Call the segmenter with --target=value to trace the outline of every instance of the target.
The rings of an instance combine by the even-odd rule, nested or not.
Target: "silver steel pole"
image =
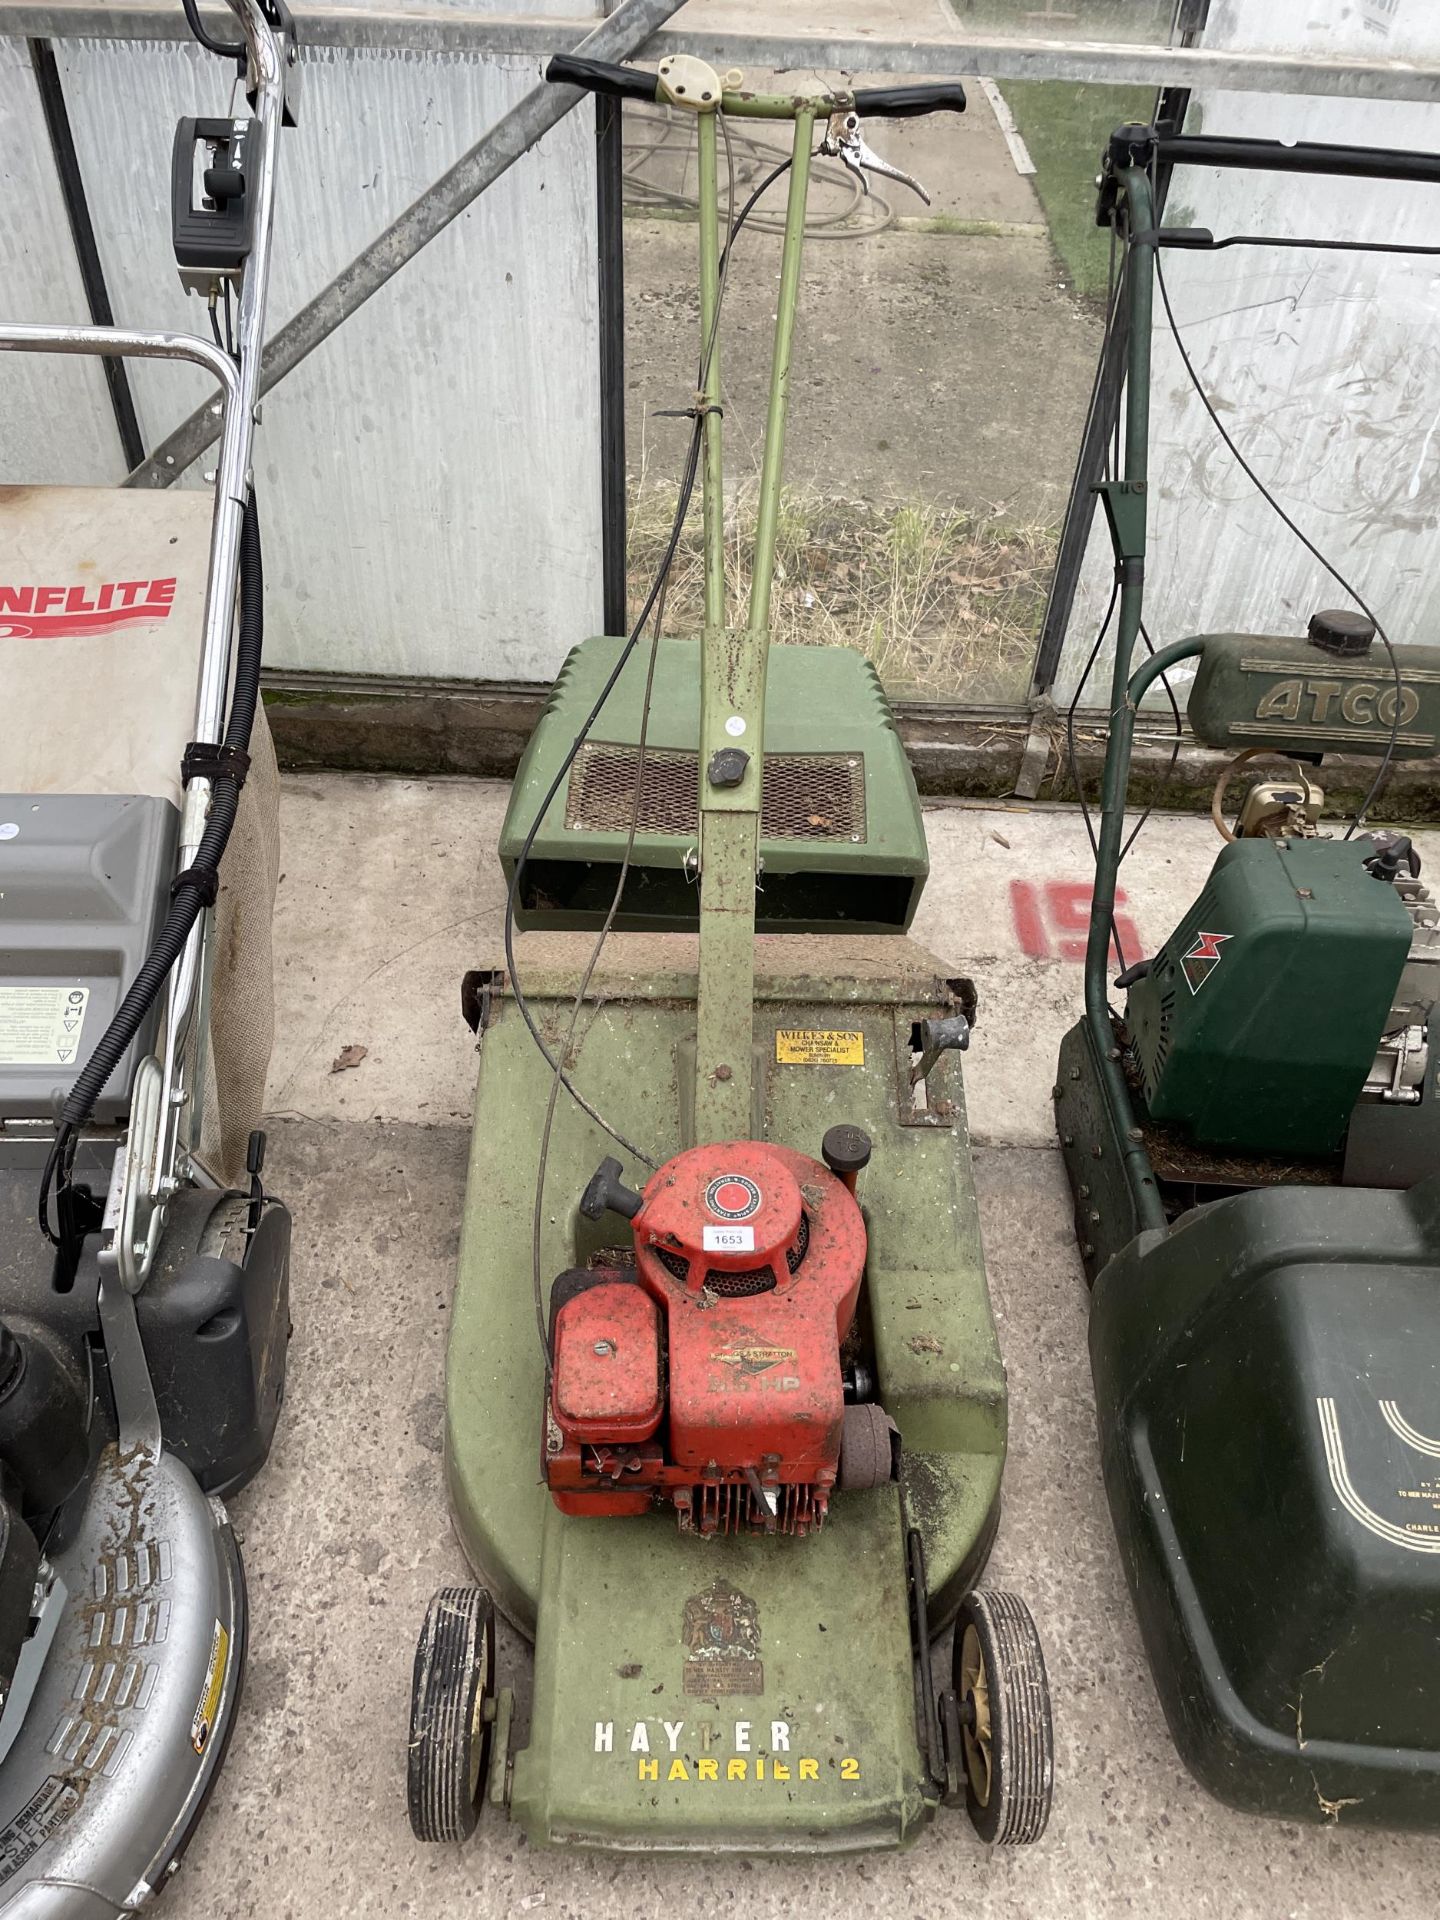
[[[227,407],[238,389],[238,374],[235,364],[225,352],[203,337],[160,330],[140,330],[90,325],[10,323],[0,321],[0,351],[12,351],[109,357],[172,359],[188,359],[208,371],[224,389]]]
[[[220,740],[228,695],[240,532],[249,489],[266,301],[268,292],[279,140],[283,112],[285,47],[261,12],[257,0],[231,0],[244,34],[256,96],[255,116],[259,122],[258,159],[251,184],[255,209],[252,243],[241,278],[237,319],[238,384],[234,403],[219,435],[213,402],[199,410],[211,426],[210,439],[222,438],[217,470],[210,564],[207,585],[195,739],[211,743]],[[201,827],[209,798],[208,782],[195,782],[204,791],[198,795]]]
[[[260,139],[252,186],[255,210],[251,247],[242,272],[237,314],[236,386],[232,404],[225,409],[216,478],[194,740],[213,744],[222,738],[230,686],[241,529],[249,495],[268,289],[280,136],[283,122],[286,65],[294,56],[289,40],[270,26],[257,0],[228,0],[241,25],[248,56],[247,90],[253,92]],[[198,915],[169,981],[161,1087],[162,1150],[157,1157],[151,1200],[156,1203],[144,1246],[133,1246],[135,1283],[144,1279],[158,1242],[165,1200],[178,1184],[175,1168],[182,1108],[187,1097],[198,1102],[201,1092],[198,1052],[191,1087],[184,1087],[184,1072],[213,910]],[[211,781],[197,776],[185,789],[177,868],[189,864],[203,837],[212,796]],[[214,436],[214,403],[200,409]]]
[[[266,349],[258,390],[263,394],[276,385],[586,96],[582,88],[541,83],[524,98],[282,328]],[[678,11],[681,0],[623,0],[623,4],[572,50],[598,59],[621,60],[644,45],[658,25]],[[214,442],[217,424],[207,407],[193,412],[123,484],[134,487],[166,487]]]

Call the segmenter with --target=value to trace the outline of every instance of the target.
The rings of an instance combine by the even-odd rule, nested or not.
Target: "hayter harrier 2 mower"
[[[1115,134],[1102,179],[1100,216],[1125,239],[1128,360],[1124,476],[1101,487],[1118,565],[1120,617],[1085,985],[1086,1014],[1061,1047],[1055,1109],[1092,1298],[1089,1336],[1106,1487],[1158,1692],[1182,1757],[1211,1792],[1240,1808],[1300,1818],[1440,1826],[1440,1025],[1440,917],[1408,838],[1362,826],[1392,760],[1433,756],[1440,741],[1440,648],[1392,645],[1367,611],[1315,611],[1305,633],[1217,634],[1175,642],[1132,671],[1142,598],[1151,305],[1159,247],[1224,245],[1202,230],[1157,228],[1151,170],[1179,162],[1440,182],[1437,156],[1157,134],[1129,126]],[[1198,661],[1187,711],[1197,738],[1238,755],[1216,789],[1214,814],[1225,842],[1201,895],[1157,952],[1123,971],[1124,1017],[1109,1007],[1106,976],[1135,713],[1147,690],[1180,661]],[[1349,830],[1321,824],[1326,755],[1372,756],[1379,766]],[[1221,809],[1228,774],[1260,753],[1288,761],[1253,777],[1232,826]]]
[[[482,1062],[447,1375],[447,1474],[461,1545],[488,1585],[438,1594],[417,1650],[409,1760],[410,1817],[421,1838],[462,1838],[485,1797],[543,1845],[759,1852],[894,1847],[913,1839],[939,1805],[966,1802],[982,1835],[1013,1843],[1040,1835],[1051,1793],[1050,1719],[1040,1644],[1018,1598],[974,1589],[995,1530],[1006,1437],[1006,1388],[983,1270],[958,1057],[975,1015],[974,989],[905,937],[928,867],[915,786],[872,667],[849,650],[771,646],[767,634],[790,364],[812,147],[874,171],[861,117],[961,109],[958,85],[787,95],[750,94],[693,58],[667,60],[656,76],[567,57],[551,61],[550,80],[693,111],[698,138],[701,337],[689,458],[669,547],[673,553],[702,460],[706,620],[699,638],[641,639],[663,585],[663,570],[630,637],[589,639],[569,655],[515,782],[501,846],[510,882],[506,965],[464,981]],[[765,186],[788,171],[789,187],[748,623],[727,627],[723,559],[719,316],[741,226]],[[732,118],[790,123],[794,145],[721,238],[717,165]],[[534,1702],[525,1744],[493,1676],[492,1599],[535,1639]],[[954,1672],[937,1673],[931,1638],[956,1621]]]
[[[222,1764],[238,1701],[247,1633],[243,1567],[222,1502],[265,1462],[280,1406],[288,1331],[289,1215],[263,1191],[260,1107],[270,1040],[270,920],[277,860],[274,757],[260,708],[261,564],[251,460],[280,136],[293,96],[294,34],[270,0],[234,0],[242,40],[204,42],[240,69],[226,116],[180,122],[173,159],[176,254],[184,283],[208,302],[216,339],[106,327],[0,325],[4,350],[146,357],[197,364],[216,382],[222,430],[213,493],[18,487],[0,491],[0,1347],[0,1914],[91,1920],[138,1909],[177,1866]],[[238,296],[233,353],[218,336]]]

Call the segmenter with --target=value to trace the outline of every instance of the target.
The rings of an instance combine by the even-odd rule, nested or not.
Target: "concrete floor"
[[[864,233],[815,228],[806,252],[786,442],[786,485],[871,501],[945,498],[974,514],[1021,524],[1059,524],[1068,493],[1100,340],[1100,318],[1069,289],[1030,180],[1019,175],[985,94],[971,81],[965,114],[866,123],[866,135],[882,158],[918,177],[933,197],[928,208],[904,186],[878,177],[873,188],[909,226]],[[687,424],[657,414],[683,405],[699,339],[695,224],[632,205],[625,225],[627,444],[632,476],[670,476],[683,460]],[[726,293],[722,375],[729,482],[737,486],[757,478],[762,450],[781,241],[760,223],[784,217],[784,189],[777,185],[740,241]],[[659,110],[627,114],[626,159],[646,181],[688,198],[696,191],[692,128],[684,115],[668,129]],[[788,130],[741,122],[735,132],[740,198],[789,147]],[[848,177],[837,161],[821,161],[809,201],[812,222],[834,219],[851,201]],[[760,88],[785,83],[756,72],[746,82]],[[856,86],[904,80],[861,74]],[[914,30],[923,31],[924,5],[916,5]],[[852,218],[875,219],[863,206]]]
[[[911,1854],[850,1861],[716,1864],[534,1853],[502,1821],[488,1821],[464,1849],[421,1849],[410,1838],[404,1800],[405,1731],[414,1636],[431,1590],[465,1574],[447,1523],[440,1464],[442,1358],[462,1192],[475,1054],[457,1004],[461,971],[495,955],[502,902],[494,846],[505,789],[485,783],[377,781],[324,775],[285,783],[270,1176],[295,1211],[291,1387],[272,1463],[235,1506],[251,1581],[252,1649],[248,1691],[229,1761],[185,1869],[164,1900],[169,1920],[326,1920],[332,1915],[895,1915],[939,1917],[977,1906],[1021,1920],[1077,1915],[1286,1920],[1434,1915],[1440,1890],[1440,1854],[1433,1839],[1250,1821],[1208,1801],[1180,1768],[1159,1713],[1120,1572],[1098,1475],[1085,1340],[1085,1299],[1047,1107],[1055,1046],[1079,999],[1079,968],[1061,952],[1088,867],[1079,819],[1039,808],[937,805],[927,816],[934,872],[915,933],[979,979],[982,1023],[966,1065],[989,1273],[1011,1380],[1012,1447],[993,1577],[1029,1599],[1045,1642],[1055,1706],[1058,1781],[1050,1832],[1035,1849],[986,1855],[961,1815],[942,1815]],[[1155,820],[1126,874],[1137,945],[1152,948],[1194,893],[1217,845],[1208,822]],[[525,1651],[507,1632],[500,1650],[506,1677],[526,1685]],[[368,1049],[357,1069],[330,1071],[343,1046]]]

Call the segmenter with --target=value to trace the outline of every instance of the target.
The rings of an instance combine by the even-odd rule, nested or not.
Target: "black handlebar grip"
[[[598,94],[655,103],[658,84],[655,75],[640,70],[563,53],[552,57],[544,70],[547,82],[572,84]]]
[[[876,88],[855,91],[853,98],[855,110],[864,115],[893,118],[917,117],[944,110],[965,111],[967,102],[963,85],[958,81]]]

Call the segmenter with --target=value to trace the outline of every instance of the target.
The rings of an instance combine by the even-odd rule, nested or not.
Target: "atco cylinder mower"
[[[630,636],[588,639],[568,657],[515,781],[501,845],[510,896],[505,965],[469,973],[462,999],[482,1060],[447,1371],[446,1470],[461,1545],[486,1584],[437,1594],[416,1657],[409,1757],[409,1812],[421,1838],[462,1838],[486,1800],[543,1845],[760,1852],[893,1847],[913,1839],[940,1805],[965,1803],[982,1835],[1005,1842],[1037,1839],[1050,1808],[1050,1713],[1038,1636],[1021,1600],[977,1587],[996,1527],[1008,1403],[981,1253],[959,1058],[977,1011],[973,987],[905,935],[928,868],[915,786],[875,673],[854,651],[771,645],[767,626],[811,150],[903,179],[868,147],[867,119],[962,109],[958,84],[758,95],[682,56],[651,74],[561,56],[548,78],[693,113],[699,150],[700,348],[689,394],[690,450],[670,551],[702,469],[706,621],[699,637],[641,638],[664,585],[664,567]],[[773,178],[790,179],[748,620],[730,627],[725,602],[719,319],[746,214]],[[721,232],[718,162],[738,119],[789,125],[792,150]],[[535,1638],[535,1697],[523,1745],[494,1673],[493,1606]],[[937,1673],[933,1639],[954,1621],[954,1667]]]
[[[1213,1794],[1246,1810],[1324,1821],[1440,1826],[1440,1026],[1440,917],[1408,837],[1363,826],[1391,761],[1433,757],[1440,742],[1440,647],[1392,644],[1366,609],[1318,607],[1304,630],[1182,638],[1133,668],[1145,562],[1149,350],[1157,248],[1219,245],[1208,232],[1157,224],[1153,169],[1175,162],[1440,181],[1436,155],[1185,136],[1121,127],[1102,173],[1100,212],[1124,242],[1128,372],[1123,474],[1101,487],[1114,544],[1120,607],[1083,1016],[1061,1046],[1054,1105],[1091,1297],[1089,1340],[1108,1497],[1161,1702],[1183,1758]],[[1195,662],[1187,716],[1198,740],[1236,756],[1216,786],[1213,814],[1224,844],[1200,896],[1153,956],[1131,956],[1117,980],[1125,1010],[1111,1008],[1107,976],[1134,720],[1144,694],[1179,663]],[[1369,793],[1348,831],[1323,819],[1325,764],[1335,754],[1370,759]],[[1222,805],[1229,778],[1249,766],[1248,785],[1233,822]]]

